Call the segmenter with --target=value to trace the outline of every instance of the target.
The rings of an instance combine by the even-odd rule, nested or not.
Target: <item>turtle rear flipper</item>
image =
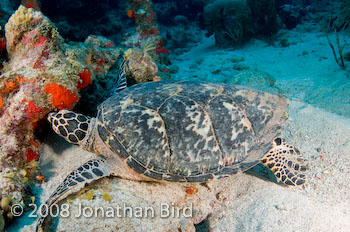
[[[36,232],[38,232],[46,217],[42,217],[41,215],[47,215],[46,209],[50,208],[53,203],[57,202],[62,199],[73,193],[77,192],[81,189],[87,184],[91,182],[110,175],[112,168],[107,164],[106,160],[102,159],[94,159],[85,163],[77,169],[69,174],[64,180],[50,196],[45,203],[47,207],[41,207],[42,211],[36,223]]]
[[[284,140],[280,138],[275,138],[273,142],[273,146],[265,156],[260,161],[266,166],[273,172],[277,179],[277,180],[282,182],[287,185],[291,185],[295,186],[304,184],[306,179],[305,172],[307,169],[307,164],[306,160],[302,157],[300,153],[297,149],[290,145],[286,144]]]

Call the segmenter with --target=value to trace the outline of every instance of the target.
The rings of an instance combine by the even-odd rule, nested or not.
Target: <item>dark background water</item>
[[[129,1],[103,0],[40,0],[39,4],[42,12],[52,20],[58,28],[61,34],[66,40],[79,41],[84,41],[88,35],[92,34],[104,36],[118,43],[123,41],[125,33],[133,31],[134,23],[126,14]],[[330,5],[337,1],[315,0],[248,0],[247,3],[251,12],[250,35],[246,35],[246,39],[258,36],[271,36],[279,30],[283,28],[292,29],[304,20],[307,20],[310,15],[329,11]],[[210,31],[212,26],[205,22],[209,16],[204,12],[206,6],[215,1],[211,0],[176,0],[172,1],[160,0],[153,0],[154,7],[159,25],[163,36],[173,48],[180,47],[184,47],[192,39],[196,40],[196,38],[185,38],[181,41],[170,42],[174,39],[174,31],[178,33],[178,27],[182,25],[183,28],[194,30],[199,29]],[[20,4],[19,0],[12,1],[6,0],[1,0],[0,15],[1,15],[0,24],[3,26],[9,16]],[[232,22],[232,18],[227,17],[219,12],[216,17],[223,17],[219,19],[228,24]]]
[[[245,1],[229,0],[153,0],[159,30],[164,43],[164,47],[169,50],[167,67],[172,73],[181,72],[184,68],[182,64],[174,66],[175,61],[181,55],[202,43],[203,38],[213,36],[215,40],[216,49],[239,49],[254,39],[262,40],[269,46],[282,50],[295,44],[295,55],[303,53],[296,43],[290,42],[293,38],[288,35],[288,31],[300,33],[312,32],[324,37],[329,32],[345,32],[348,37],[348,24],[350,17],[350,0],[344,0],[249,0]],[[122,0],[40,0],[39,4],[42,12],[57,26],[60,33],[66,42],[73,41],[82,42],[91,34],[104,36],[112,40],[117,46],[121,46],[127,36],[135,34],[135,22],[127,16],[128,1]],[[302,79],[298,80],[301,89],[306,92],[304,85],[310,85],[306,97],[301,100],[336,113],[350,116],[350,107],[345,109],[346,105],[350,104],[349,98],[343,96],[349,96],[349,78],[332,83],[332,76],[321,77],[317,80],[308,80],[305,75],[306,82]],[[0,24],[3,28],[9,17],[19,6],[21,0],[0,0]],[[290,96],[301,95],[296,89],[295,85],[291,84],[291,80],[286,80],[284,86],[285,92],[289,92]],[[98,88],[94,84],[83,90],[84,99],[89,99]],[[224,72],[217,67],[211,80],[225,82],[227,78],[220,79],[216,73]],[[345,45],[344,56],[349,62],[350,58],[350,51]],[[332,60],[337,67],[330,47],[326,58]],[[315,62],[326,59],[324,55],[315,58]],[[317,49],[310,46],[306,52],[312,53]],[[96,105],[106,98],[102,98],[90,109],[96,109]],[[305,24],[313,25],[308,29],[302,29]],[[341,44],[346,44],[346,37],[342,37]],[[0,53],[0,63],[4,60],[4,55]],[[274,75],[271,69],[263,71]],[[314,40],[314,44],[327,43]],[[234,74],[230,70],[230,79]],[[350,75],[346,68],[346,76]],[[95,111],[89,112],[92,116]],[[273,57],[274,61],[279,57]],[[279,78],[284,76],[274,77]]]

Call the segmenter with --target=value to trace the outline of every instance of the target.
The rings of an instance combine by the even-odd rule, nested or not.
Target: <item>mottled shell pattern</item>
[[[154,179],[181,182],[206,181],[212,179],[224,177],[246,170],[258,163],[272,145],[273,138],[280,135],[282,127],[285,121],[285,114],[288,104],[288,99],[249,88],[215,83],[208,83],[192,81],[166,82],[162,81],[136,85],[125,89],[107,100],[99,106],[99,112],[97,118],[97,127],[99,136],[111,150],[129,165],[134,171]]]

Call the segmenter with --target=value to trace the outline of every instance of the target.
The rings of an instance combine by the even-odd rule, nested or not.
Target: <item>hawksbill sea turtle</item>
[[[81,189],[84,185],[100,178],[112,175],[127,179],[145,181],[198,182],[204,182],[229,176],[249,169],[261,162],[271,170],[279,181],[287,185],[304,185],[307,162],[296,148],[286,143],[280,136],[287,115],[288,99],[245,87],[214,83],[191,81],[163,81],[139,84],[125,88],[125,80],[116,94],[105,101],[99,106],[96,118],[91,118],[84,115],[65,110],[49,114],[48,118],[54,131],[70,143],[75,144],[86,150],[104,156],[89,161],[70,173],[47,200],[45,204],[50,205]],[[45,218],[41,217],[37,220],[36,230],[38,231]]]

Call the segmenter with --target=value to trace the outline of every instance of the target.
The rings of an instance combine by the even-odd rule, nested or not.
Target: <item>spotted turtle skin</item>
[[[140,84],[126,88],[108,99],[99,106],[96,121],[98,134],[102,141],[131,168],[138,173],[156,180],[180,182],[201,182],[229,176],[248,169],[257,164],[267,151],[271,149],[273,138],[280,135],[285,120],[283,116],[287,111],[288,102],[285,98],[249,88],[223,84],[192,81],[186,81],[170,82],[162,81]]]

